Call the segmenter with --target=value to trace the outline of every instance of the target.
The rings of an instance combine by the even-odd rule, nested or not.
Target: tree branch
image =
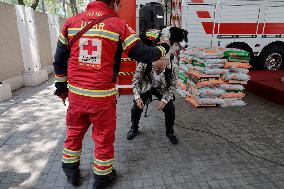
[[[37,7],[39,3],[39,0],[33,0],[33,3],[31,7],[32,9],[36,10]]]

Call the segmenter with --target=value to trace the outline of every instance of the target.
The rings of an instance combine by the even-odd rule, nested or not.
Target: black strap
[[[68,46],[69,50],[70,52],[71,50],[71,48],[78,39],[90,29],[96,24],[97,24],[108,18],[113,17],[115,16],[112,14],[107,14],[105,15],[104,15],[101,17],[92,21],[92,22],[87,25],[73,37]]]

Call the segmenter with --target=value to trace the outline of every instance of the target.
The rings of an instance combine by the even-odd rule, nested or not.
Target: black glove
[[[55,95],[59,97],[60,97],[63,95],[61,94],[68,93],[67,82],[57,82],[55,83],[56,91],[54,92],[54,96]]]

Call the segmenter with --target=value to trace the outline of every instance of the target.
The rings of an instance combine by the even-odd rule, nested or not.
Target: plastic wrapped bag
[[[223,107],[238,107],[247,105],[243,100],[235,99],[224,99],[223,103],[220,103],[220,106]]]
[[[180,72],[178,76],[179,79],[183,81],[183,83],[187,83],[188,78],[185,74]]]
[[[244,89],[245,88],[241,85],[237,84],[221,84],[219,87],[219,88],[224,90],[227,91],[243,91]]]
[[[224,55],[225,50],[226,50],[225,48],[215,47],[211,47],[207,48],[199,49],[199,51],[193,52],[193,55],[199,58],[206,59],[215,59],[222,58]]]
[[[241,73],[248,74],[249,72],[249,70],[248,69],[240,68],[235,68],[231,67],[233,68],[229,68],[229,72],[234,73]]]
[[[176,91],[177,93],[181,95],[181,96],[185,98],[186,97],[190,96],[190,93],[187,91],[180,89],[182,88],[177,88]]]
[[[228,58],[229,62],[240,62],[249,63],[250,61],[250,57],[230,57]]]
[[[213,75],[224,74],[228,74],[229,72],[229,70],[228,69],[214,68],[206,68],[203,70],[203,74],[204,73],[208,75]]]
[[[187,85],[184,83],[183,82],[183,81],[179,79],[177,82],[177,86],[183,90],[186,90],[187,89]]]
[[[211,88],[205,87],[207,88],[202,88],[198,89],[193,87],[190,87],[190,91],[193,95],[204,98],[207,97],[217,97],[222,95],[227,91],[225,91],[221,89],[215,88]]]
[[[221,78],[217,80],[214,79],[214,80],[201,81],[196,83],[196,87],[198,88],[211,87],[216,87],[218,85],[225,83]]]
[[[233,93],[235,92],[231,92],[227,93],[225,93],[219,97],[222,98],[228,98],[241,99],[245,97],[245,94],[241,92]]]
[[[216,98],[201,98],[194,96],[196,95],[192,95],[186,99],[196,106],[199,105],[215,105],[224,103],[224,99]]]
[[[224,57],[228,58],[231,57],[250,57],[250,53],[246,51],[238,49],[232,48],[227,48],[224,53]]]
[[[196,89],[196,84],[190,79],[187,80],[187,85],[190,87],[195,87]]]
[[[224,74],[224,78],[226,81],[233,80],[242,81],[246,81],[250,80],[250,76],[246,74],[242,73],[230,73],[225,75]]]
[[[248,69],[252,67],[249,63],[234,62],[229,62],[225,63],[224,67],[225,69],[232,68],[239,68]]]
[[[193,61],[192,62],[193,65],[198,65],[202,67],[216,67],[220,68],[224,67],[224,65],[227,61],[228,63],[227,59],[203,59],[196,57],[192,57]]]

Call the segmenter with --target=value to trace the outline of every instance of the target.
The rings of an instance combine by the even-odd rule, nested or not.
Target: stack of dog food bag
[[[249,64],[250,58],[250,53],[242,50],[216,47],[211,47],[209,48],[195,48],[182,52],[179,67],[179,79],[178,81],[177,92],[193,105],[194,107],[207,106],[218,106],[222,107],[241,106],[247,105],[242,99],[245,95],[243,92],[244,86],[250,78],[248,74],[249,70],[248,69],[252,66]]]

